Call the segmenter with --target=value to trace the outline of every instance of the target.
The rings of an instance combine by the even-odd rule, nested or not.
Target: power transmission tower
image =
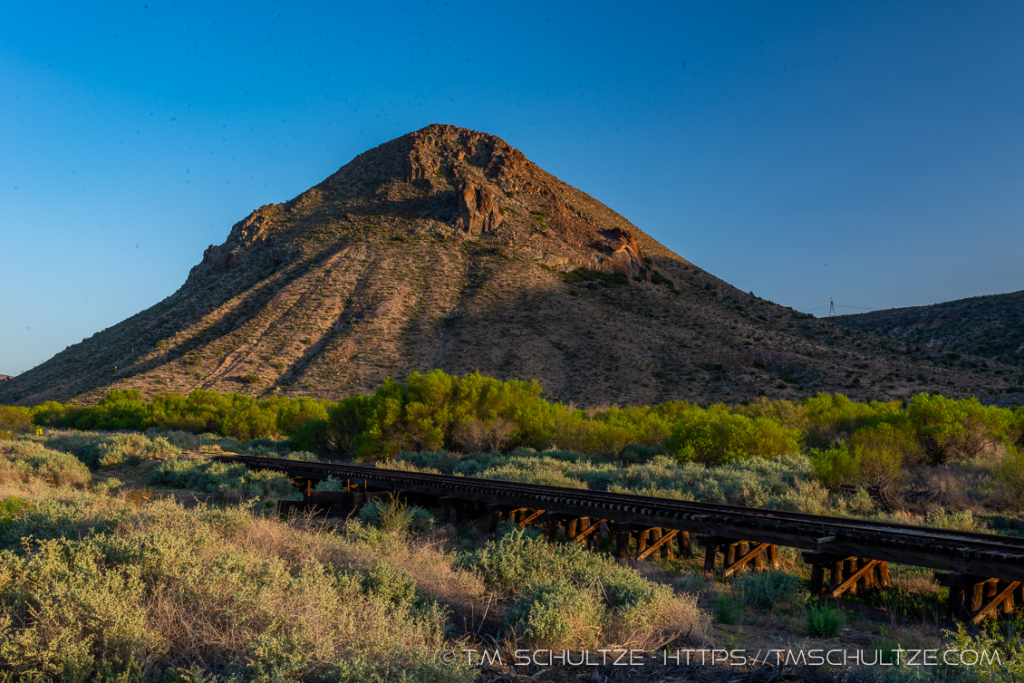
[[[835,310],[834,301],[831,297],[830,300],[830,308],[829,317],[834,317],[835,315]]]

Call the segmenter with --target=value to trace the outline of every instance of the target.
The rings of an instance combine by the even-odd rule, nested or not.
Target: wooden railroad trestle
[[[545,527],[550,542],[555,543],[561,537],[566,542],[581,542],[595,548],[606,540],[614,538],[616,543],[616,556],[623,560],[631,557],[636,560],[652,558],[663,558],[674,559],[677,555],[688,558],[692,555],[689,532],[658,527],[642,528],[595,517],[565,515],[541,509],[521,508],[510,508],[506,506],[488,505],[487,509],[491,514],[490,531],[493,536],[503,524],[513,524],[521,529],[527,526]]]
[[[752,541],[739,541],[712,536],[705,536],[700,538],[700,542],[705,548],[704,572],[709,575],[714,573],[718,555],[722,554],[722,573],[724,579],[747,569],[761,570],[770,568],[779,569],[779,559],[776,545]]]
[[[616,556],[621,560],[661,558],[692,557],[691,533],[687,530],[574,514],[567,511],[499,505],[454,496],[438,495],[422,490],[418,493],[399,489],[394,486],[371,489],[368,479],[346,479],[341,491],[314,491],[313,484],[326,478],[288,473],[302,496],[302,501],[278,501],[281,514],[306,511],[327,515],[350,515],[371,500],[385,500],[396,495],[411,503],[441,506],[443,519],[454,521],[463,516],[490,514],[490,531],[494,535],[503,523],[544,528],[550,542],[580,542],[595,546],[614,540]],[[861,595],[891,586],[886,559],[855,556],[841,550],[843,543],[831,536],[817,539],[818,551],[803,550],[803,558],[811,567],[811,596],[837,598],[844,594]],[[949,589],[946,618],[977,624],[983,620],[1013,613],[1016,607],[1024,606],[1024,581],[992,578],[976,574],[936,571],[936,581]],[[715,573],[718,555],[722,556],[722,577],[727,578],[743,570],[779,568],[777,544],[784,537],[778,534],[772,543],[697,533],[696,539],[705,549],[704,572]],[[898,551],[878,550],[888,561],[906,561],[902,556],[925,552],[926,544],[900,541]],[[856,549],[847,542],[848,550]]]
[[[804,561],[812,566],[810,588],[811,596],[837,598],[844,594],[861,595],[887,588],[891,585],[887,562],[874,559],[825,553],[805,552],[803,555]],[[825,584],[825,572],[830,573],[830,581]]]
[[[936,572],[935,577],[938,583],[949,588],[949,596],[947,606],[947,618],[956,621],[966,621],[976,625],[985,618],[1012,614],[1016,605],[1024,605],[1024,583],[1017,581],[1009,581],[963,574]]]

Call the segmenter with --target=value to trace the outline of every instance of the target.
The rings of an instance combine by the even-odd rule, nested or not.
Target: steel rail
[[[333,464],[247,456],[219,456],[220,461],[241,463],[253,468],[277,470],[303,479],[350,478],[372,481],[379,488],[450,497],[505,506],[547,510],[553,514],[588,516],[641,526],[671,528],[737,540],[758,540],[827,554],[845,554],[1010,580],[1024,580],[1024,539],[973,532],[965,532],[886,522],[864,521],[800,513],[540,485],[382,469],[370,466]]]

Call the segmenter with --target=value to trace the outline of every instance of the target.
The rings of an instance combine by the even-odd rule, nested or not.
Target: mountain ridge
[[[434,123],[361,154],[320,183],[287,202],[261,206],[232,227],[224,244],[209,246],[180,289],[160,303],[68,349],[0,387],[0,402],[38,403],[50,399],[92,403],[112,388],[136,388],[145,394],[201,389],[332,398],[373,389],[387,377],[439,368],[455,375],[478,371],[500,378],[539,379],[549,397],[587,406],[685,399],[706,402],[796,397],[819,390],[842,390],[854,396],[888,398],[926,391],[968,396],[1015,388],[994,372],[962,371],[900,342],[883,340],[793,311],[740,291],[687,261],[597,200],[549,174],[497,136]]]
[[[904,307],[835,317],[836,323],[873,334],[925,346],[950,354],[978,356],[1024,369],[1024,291],[980,296],[922,306]]]

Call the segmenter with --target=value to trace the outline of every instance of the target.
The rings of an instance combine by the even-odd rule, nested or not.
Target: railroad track
[[[745,507],[463,477],[396,471],[366,466],[297,461],[250,456],[220,456],[218,460],[244,464],[251,468],[282,471],[300,485],[330,477],[361,482],[365,488],[483,504],[492,509],[527,509],[543,511],[548,518],[582,518],[608,520],[623,528],[676,530],[716,539],[788,546],[821,556],[858,558],[926,567],[984,580],[995,579],[1024,583],[1024,539],[997,535]]]

